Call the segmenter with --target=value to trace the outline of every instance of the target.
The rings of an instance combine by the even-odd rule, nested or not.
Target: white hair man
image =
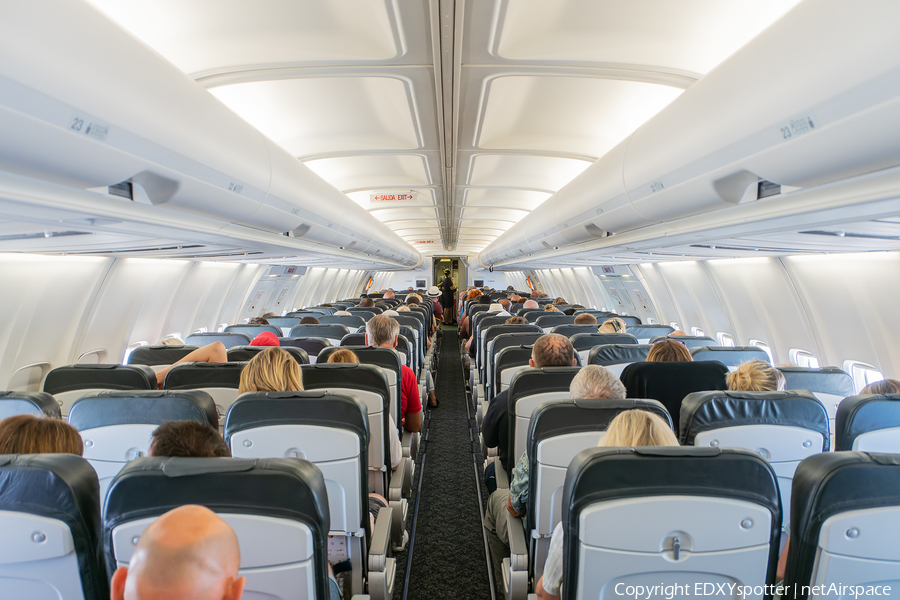
[[[420,430],[422,419],[422,406],[415,374],[409,367],[402,365],[401,390],[401,425],[406,431],[416,432]],[[368,346],[396,348],[400,327],[399,323],[393,318],[382,314],[374,316],[366,324],[366,342]]]

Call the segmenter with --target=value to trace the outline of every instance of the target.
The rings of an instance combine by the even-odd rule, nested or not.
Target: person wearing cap
[[[171,365],[157,372],[156,376],[159,389],[164,389],[165,378],[168,372],[176,365],[180,363],[193,362],[201,362],[220,363],[227,362],[227,350],[222,342],[217,341],[196,349]]]

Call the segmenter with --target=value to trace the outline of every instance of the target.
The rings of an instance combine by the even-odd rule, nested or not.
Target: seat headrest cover
[[[116,390],[126,390],[130,389],[143,390],[157,389],[157,382],[155,372],[149,367],[145,365],[91,364],[76,364],[59,367],[51,370],[45,379],[43,391],[51,394],[55,394],[82,389],[98,388]]]
[[[579,538],[578,515],[592,504],[615,499],[667,495],[718,497],[751,502],[769,511],[772,516],[769,539],[778,540],[782,519],[780,495],[776,476],[770,465],[756,453],[734,449],[680,447],[598,448],[581,451],[568,466],[563,492],[562,517],[565,534],[566,554],[573,563],[566,567],[565,586],[575,590]],[[770,550],[769,571],[773,577],[778,555],[778,543],[773,543]]]
[[[68,423],[80,431],[102,427],[129,424],[140,424],[157,425],[174,420],[192,420],[208,424],[218,429],[218,416],[214,400],[208,393],[198,390],[162,391],[130,392],[106,392],[81,398],[72,405],[68,417]]]
[[[900,455],[854,452],[819,453],[801,461],[793,477],[790,521],[792,530],[785,574],[785,584],[796,584],[795,591],[798,599],[805,600],[806,595],[801,588],[808,585],[818,552],[818,542],[822,525],[828,518],[844,512],[874,508],[900,506]]]
[[[52,395],[45,392],[2,391],[0,395],[0,420],[12,415],[34,412],[38,412],[54,418],[60,418],[61,414],[59,405]]]
[[[769,363],[771,362],[767,353],[762,348],[754,346],[737,346],[733,347],[719,346],[700,346],[689,349],[695,361],[718,361],[728,366],[738,366],[743,363],[753,360],[759,360]]]
[[[174,346],[161,345],[159,346],[141,346],[133,350],[128,357],[128,364],[157,365],[166,365],[173,364],[199,347],[194,345]]]
[[[900,394],[880,395],[876,394],[852,396],[844,399],[839,405],[835,422],[835,450],[851,450],[854,442],[860,435],[876,430],[892,428],[900,428]]]
[[[74,543],[85,598],[109,598],[108,581],[104,572],[101,551],[100,495],[98,478],[90,464],[79,456],[67,454],[35,454],[31,455],[0,455],[0,510],[25,513],[63,521],[70,529]]]
[[[126,522],[159,516],[176,507],[188,504],[200,504],[218,513],[258,515],[295,520],[307,524],[313,533],[318,563],[325,569],[327,536],[330,519],[325,484],[321,471],[308,461],[296,458],[248,459],[223,458],[145,457],[131,461],[116,475],[107,492],[103,525],[104,550],[107,568],[112,574],[116,564],[112,546],[112,533],[116,526]]]
[[[852,377],[844,371],[835,367],[812,368],[796,367],[778,367],[784,376],[786,383],[786,389],[803,389],[815,392],[826,393],[846,397],[854,395],[855,391]]]
[[[580,368],[575,366],[555,367],[529,368],[519,371],[510,383],[509,393],[510,407],[514,407],[515,403],[520,397],[553,391],[568,390],[574,376],[579,372]]]
[[[397,373],[401,373],[401,362],[399,352],[393,348],[381,347],[373,347],[362,345],[343,345],[340,347],[350,350],[355,353],[361,364],[367,364],[381,367],[393,371]],[[323,350],[319,356],[319,362],[326,363],[329,356],[340,349],[339,347],[331,347]]]
[[[250,360],[258,353],[266,349],[266,346],[235,346],[227,350],[227,355],[229,362],[246,362]],[[309,364],[308,354],[301,348],[290,346],[286,346],[282,348],[292,356],[297,363],[301,364]]]
[[[589,364],[603,366],[617,364],[641,362],[646,360],[652,346],[648,344],[638,344],[636,337],[634,343],[619,343],[607,344],[609,343],[594,344],[589,355]],[[621,334],[605,334],[621,336]],[[605,335],[603,334],[593,334],[596,335]]]
[[[389,383],[384,373],[378,368],[372,365],[348,363],[319,363],[312,365],[305,365],[301,366],[305,390],[318,389],[332,387],[338,387],[365,390],[381,394],[387,403],[389,399]]]
[[[773,425],[788,426],[811,430],[821,434],[826,442],[823,451],[828,451],[830,444],[829,418],[824,406],[811,393],[803,391],[745,392],[722,391],[693,392],[686,396],[681,405],[679,421],[680,425],[679,440],[684,445],[692,445],[696,436],[705,431],[727,427],[755,425]]]
[[[196,362],[194,363],[181,363],[174,366],[167,374],[165,380],[165,389],[188,389],[217,387],[222,388],[239,388],[240,375],[246,363],[242,362],[210,363]]]

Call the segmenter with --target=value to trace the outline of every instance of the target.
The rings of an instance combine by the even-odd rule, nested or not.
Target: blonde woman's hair
[[[394,310],[397,312],[411,312],[410,306],[406,305],[400,305]]]
[[[598,446],[605,447],[667,446],[679,446],[678,441],[669,425],[660,417],[647,411],[634,409],[622,412],[612,420]]]
[[[553,304],[558,305],[563,305],[567,304],[567,303],[565,299],[561,297],[557,297],[553,302]]]
[[[169,337],[161,341],[161,345],[170,346],[184,346],[185,344],[184,340],[178,337]]]
[[[328,356],[327,363],[353,363],[358,364],[359,360],[356,354],[352,351],[346,348],[342,348],[332,353]]]
[[[598,329],[598,333],[626,333],[626,323],[621,318],[614,317],[603,322]]]
[[[269,347],[255,355],[242,370],[239,385],[239,394],[256,391],[261,392],[303,391],[302,374],[299,364],[286,351],[279,347]]]
[[[783,374],[768,363],[760,360],[753,360],[743,363],[726,377],[727,386],[729,391],[773,391],[784,390],[786,382]]]
[[[562,312],[552,304],[546,304],[544,309],[545,311],[554,312]]]

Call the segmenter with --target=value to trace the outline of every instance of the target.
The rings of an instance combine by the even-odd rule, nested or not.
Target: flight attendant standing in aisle
[[[454,294],[456,287],[450,276],[451,274],[450,268],[443,271],[445,276],[442,280],[439,286],[441,293],[441,297],[440,302],[443,308],[443,323],[446,325],[456,324],[455,303]]]

